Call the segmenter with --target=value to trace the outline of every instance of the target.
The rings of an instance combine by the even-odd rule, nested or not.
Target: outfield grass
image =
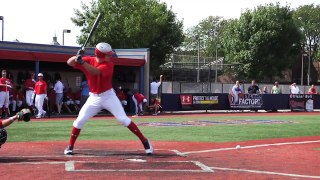
[[[143,122],[179,122],[203,120],[217,121],[222,122],[228,120],[279,120],[291,122],[283,124],[243,124],[231,125],[221,124],[210,126],[176,127],[146,127],[140,126],[140,128],[148,138],[153,140],[172,141],[226,142],[253,140],[271,138],[296,137],[305,136],[320,136],[320,117],[315,115],[305,115],[275,116],[230,116],[218,117],[213,115],[211,116],[187,116],[174,118],[163,116],[163,118],[137,118],[133,119],[137,124]],[[70,134],[73,120],[65,120],[61,121],[32,121],[28,123],[22,122],[17,122],[6,129],[8,133],[8,142],[33,141],[54,141],[63,140],[68,141]],[[136,140],[137,138],[126,128],[121,125],[115,120],[91,120],[86,124],[81,133],[79,140]]]

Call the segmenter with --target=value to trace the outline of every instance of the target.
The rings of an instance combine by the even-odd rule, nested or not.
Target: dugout
[[[70,67],[66,63],[68,58],[76,54],[80,47],[68,46],[52,45],[28,43],[15,42],[1,41],[0,46],[0,69],[5,69],[12,75],[11,78],[16,84],[20,84],[22,85],[26,75],[31,72],[39,73],[39,72],[43,73],[50,86],[54,85],[54,73],[60,73],[63,82],[66,88],[71,88],[75,91],[79,90],[81,81],[82,74],[81,72]],[[118,57],[111,58],[115,65],[113,81],[114,87],[121,86],[126,90],[138,89],[139,91],[148,96],[149,88],[149,76],[150,52],[149,48],[139,48],[135,49],[114,49]],[[90,47],[86,49],[85,55],[94,55],[94,48]]]

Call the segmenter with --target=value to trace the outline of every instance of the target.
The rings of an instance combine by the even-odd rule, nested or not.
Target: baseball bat
[[[84,46],[85,48],[87,44],[91,38],[99,23],[102,17],[100,12],[98,15],[99,16],[97,16],[95,21],[86,40],[81,49],[84,50]]]

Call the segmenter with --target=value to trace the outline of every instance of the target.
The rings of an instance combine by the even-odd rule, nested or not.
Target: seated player
[[[148,106],[148,110],[155,113],[151,114],[154,115],[159,115],[157,114],[161,111],[159,110],[163,107],[161,107],[159,99],[155,98],[153,98],[152,103],[152,104]]]
[[[76,111],[80,111],[81,103],[81,90],[78,91],[77,90],[74,94],[73,92],[74,104]]]

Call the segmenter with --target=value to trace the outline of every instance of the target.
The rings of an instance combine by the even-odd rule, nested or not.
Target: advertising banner
[[[257,108],[257,109],[262,107],[263,105],[262,94],[229,94],[229,98],[230,108],[233,109],[253,109]]]
[[[212,109],[213,105],[214,105],[219,103],[218,99],[218,95],[199,95],[185,94],[181,94],[180,96],[181,106],[182,104],[182,109],[187,110],[208,110]]]
[[[290,94],[289,103],[291,111],[312,111],[314,110],[313,105],[313,95],[309,94]]]

